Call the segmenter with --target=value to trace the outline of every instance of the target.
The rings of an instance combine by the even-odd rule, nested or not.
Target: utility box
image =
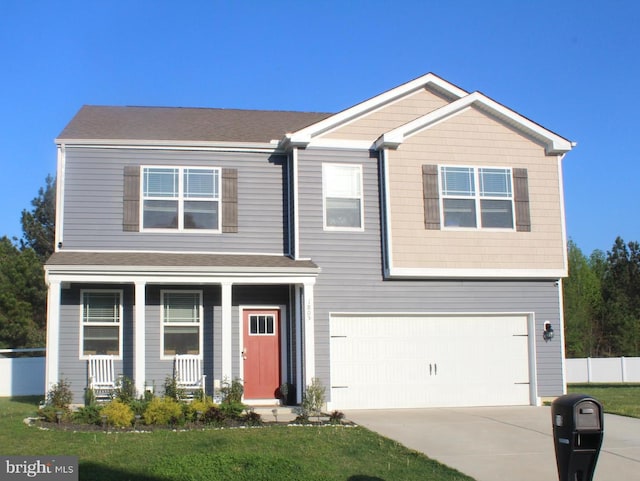
[[[570,394],[557,398],[552,404],[552,414],[553,434],[557,465],[560,481],[592,481],[593,475],[603,439],[603,413],[601,403],[595,399],[583,394]]]

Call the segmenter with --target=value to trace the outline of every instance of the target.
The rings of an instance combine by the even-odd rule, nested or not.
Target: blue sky
[[[587,255],[594,249],[609,250],[616,237],[640,241],[639,200],[640,165],[637,150],[640,73],[640,3],[634,0],[446,1],[425,0],[365,1],[316,1],[118,0],[94,2],[85,0],[1,0],[0,5],[0,206],[0,236],[21,237],[20,215],[44,184],[47,174],[55,175],[56,155],[54,139],[83,104],[215,107],[336,112],[430,71],[468,91],[478,90],[579,145],[564,159],[567,233]]]

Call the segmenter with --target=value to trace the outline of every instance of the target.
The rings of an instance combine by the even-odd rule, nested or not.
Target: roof
[[[189,141],[204,142],[247,142],[265,143],[283,138],[286,133],[296,131],[333,115],[329,113],[203,108],[162,107],[100,106],[84,105],[55,140],[60,143],[77,140]]]
[[[193,270],[213,272],[242,272],[266,270],[270,271],[285,271],[289,272],[300,271],[310,272],[319,270],[316,264],[309,260],[295,260],[287,256],[271,255],[247,255],[209,254],[133,252],[88,252],[60,251],[53,254],[47,261],[45,266],[48,270],[99,267],[124,270],[170,270],[177,269],[189,271]]]

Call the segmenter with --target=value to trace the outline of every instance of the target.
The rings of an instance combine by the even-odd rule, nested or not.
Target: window
[[[186,168],[156,167],[143,167],[143,229],[209,230],[219,230],[220,178],[220,169]]]
[[[121,301],[122,291],[82,291],[81,338],[81,357],[97,354],[109,354],[117,357],[121,356],[122,346],[122,306]]]
[[[324,226],[328,229],[362,229],[363,225],[362,174],[362,168],[358,165],[323,164],[323,189],[324,211]]]
[[[162,351],[163,357],[172,357],[176,354],[201,354],[202,338],[202,293],[198,291],[163,291],[162,296]]]
[[[250,315],[249,319],[250,321],[250,335],[275,335],[276,331],[275,322],[275,316],[271,314],[267,315]]]
[[[445,227],[514,229],[513,206],[512,178],[510,169],[496,168],[482,168],[442,166],[440,169],[442,197],[442,209]]]

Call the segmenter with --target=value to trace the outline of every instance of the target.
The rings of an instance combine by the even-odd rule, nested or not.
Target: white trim
[[[284,147],[305,147],[316,137],[360,117],[378,109],[382,106],[393,102],[417,90],[431,86],[451,97],[464,97],[467,92],[431,73],[428,73],[358,104],[312,125],[296,132],[286,134],[279,144]]]
[[[146,140],[124,139],[55,139],[55,143],[60,146],[84,148],[109,149],[128,149],[143,150],[147,149],[158,150],[196,150],[230,152],[245,152],[274,153],[283,152],[276,143],[229,142],[215,141],[194,141]]]
[[[134,286],[135,291],[134,296],[134,361],[133,374],[136,389],[138,396],[143,396],[146,382],[146,283],[138,281]]]
[[[553,155],[568,152],[575,144],[533,122],[512,110],[498,103],[478,92],[474,92],[397,128],[383,134],[375,143],[377,149],[387,146],[391,148],[396,148],[411,136],[436,124],[472,106],[479,108],[497,117],[501,120],[534,138],[546,144],[546,155]]]
[[[54,239],[54,251],[58,251],[63,242],[64,234],[64,201],[66,161],[66,153],[64,144],[57,147],[57,167],[56,190],[55,228]]]
[[[47,319],[46,342],[46,371],[45,390],[47,394],[54,384],[58,384],[59,376],[60,331],[61,281],[47,278],[48,289],[47,304]]]
[[[529,313],[524,313],[527,317],[528,343],[529,375],[529,382],[530,390],[529,388],[530,405],[537,406],[541,405],[540,398],[538,394],[537,367],[537,342],[536,319],[534,311]]]
[[[200,359],[203,359],[204,318],[203,297],[203,291],[195,289],[186,290],[174,289],[162,289],[160,292],[160,360],[172,360],[175,358],[175,354],[167,355],[164,352],[164,331],[166,326],[173,327],[189,327],[198,326],[199,336],[199,350],[198,355]],[[171,323],[165,324],[164,313],[164,300],[166,294],[198,294],[199,299],[198,312],[199,319],[197,323],[190,322],[180,323]]]
[[[318,149],[345,150],[370,150],[374,149],[374,142],[370,141],[354,140],[323,138],[318,138],[310,141],[306,146],[307,149],[313,148]]]
[[[566,361],[566,352],[565,354],[566,343],[564,334],[565,330],[564,308],[563,291],[563,280],[559,279],[557,282],[558,289],[559,309],[559,320],[560,326],[556,330],[557,336],[554,336],[554,340],[559,338],[560,345],[559,347],[561,355],[561,368],[562,378],[563,394],[567,394],[567,384]]]
[[[363,168],[362,164],[327,162],[322,162],[322,197],[323,219],[323,230],[328,231],[337,231],[360,232],[365,230],[364,221],[364,196],[363,173]],[[327,226],[327,207],[326,202],[327,196],[326,194],[329,183],[334,179],[329,179],[329,169],[333,167],[341,167],[356,169],[359,182],[359,195],[358,199],[360,204],[360,226],[353,227],[349,226]],[[356,199],[356,197],[344,197],[343,195],[342,199]]]
[[[304,297],[303,314],[304,356],[304,364],[303,368],[304,374],[304,383],[305,387],[311,385],[315,374],[315,322],[314,283],[306,281],[303,285],[303,299]]]
[[[119,297],[119,303],[118,308],[119,312],[118,333],[118,354],[113,356],[113,359],[118,360],[123,360],[123,337],[124,311],[123,307],[124,299],[124,293],[122,289],[102,289],[92,288],[88,289],[80,289],[79,316],[79,320],[80,324],[79,329],[79,360],[85,360],[89,359],[90,354],[84,354],[84,328],[87,324],[88,326],[107,327],[114,327],[114,323],[84,323],[84,295],[87,293],[93,293],[110,294],[117,293]]]
[[[565,201],[562,162],[566,154],[558,155],[558,175],[560,204],[561,226],[561,232],[563,244],[563,263],[564,269],[568,271],[568,250],[567,246],[568,242],[566,224]]]
[[[302,298],[303,300],[303,289],[299,284],[294,287],[294,318],[296,333],[295,337],[296,353],[295,365],[297,365],[295,382],[296,392],[295,402],[301,402],[303,390],[303,372],[304,368],[303,363],[303,342],[302,327],[304,322],[303,307]]]
[[[233,367],[232,342],[233,308],[232,303],[232,289],[233,285],[231,281],[226,281],[221,283],[221,368],[222,380],[232,381]]]
[[[494,166],[480,166],[449,164],[437,164],[439,196],[439,206],[442,231],[471,231],[516,232],[516,213],[513,171],[512,167]],[[471,169],[474,181],[474,191],[472,196],[445,194],[442,171],[443,167],[445,169],[450,168]],[[471,226],[446,226],[444,203],[445,199],[462,200],[473,200],[475,204],[475,227]],[[511,201],[511,227],[484,227],[482,224],[482,200],[488,200]],[[487,196],[483,196],[481,192],[480,169],[485,169],[502,170],[507,171],[510,182],[510,195],[505,197]]]
[[[149,233],[214,234],[220,234],[222,231],[222,168],[218,167],[165,165],[140,165],[140,173],[139,178],[140,182],[139,189],[140,194],[139,205],[140,232]],[[163,197],[145,196],[145,171],[154,169],[171,170],[177,170],[178,180],[178,191],[176,197]],[[144,205],[146,200],[152,201],[173,201],[177,203],[177,224],[176,228],[166,227],[158,228],[148,227],[144,227],[145,212]],[[217,193],[217,197],[209,198],[189,198],[185,196],[184,174],[188,170],[195,170],[216,172],[217,184],[214,189]],[[216,207],[217,227],[213,229],[207,229],[187,228],[184,226],[185,212],[185,204],[190,201],[203,202],[216,202]]]
[[[487,279],[498,279],[502,278],[517,279],[551,279],[555,280],[567,276],[567,269],[501,269],[447,268],[394,268],[389,268],[389,278],[464,278]]]
[[[292,252],[295,260],[299,259],[301,250],[300,245],[299,216],[299,169],[298,148],[294,147],[292,150],[291,158],[292,170],[291,177],[293,202],[292,209],[293,226],[294,230]]]

